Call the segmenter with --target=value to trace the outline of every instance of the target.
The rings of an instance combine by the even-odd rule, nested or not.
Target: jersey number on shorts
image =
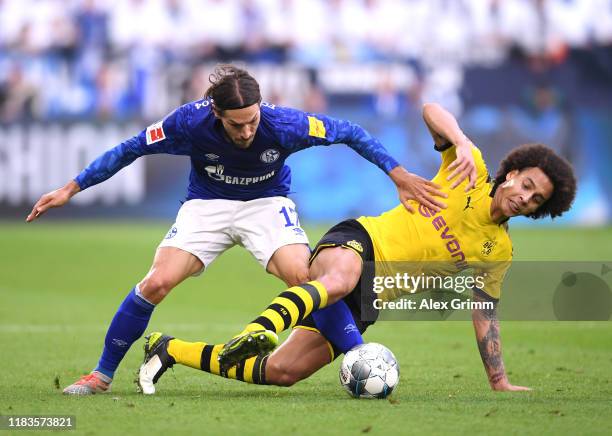
[[[283,215],[285,219],[285,227],[288,227],[299,226],[299,221],[296,210],[294,208],[290,208],[287,211],[287,207],[283,206],[279,211],[279,213]],[[295,217],[295,222],[291,221],[290,213],[294,215]]]

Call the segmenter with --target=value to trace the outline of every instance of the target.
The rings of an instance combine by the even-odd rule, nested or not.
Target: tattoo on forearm
[[[489,379],[491,383],[496,384],[505,378],[505,372],[501,371],[502,372],[497,372],[489,376]]]
[[[490,313],[484,313],[484,309],[481,313],[482,317],[479,318],[479,322],[488,323],[488,329],[483,337],[477,339],[479,349],[482,360],[486,368],[489,379],[491,383],[495,384],[504,379],[506,375],[501,353],[501,345],[499,331],[499,321],[496,319],[495,310]]]

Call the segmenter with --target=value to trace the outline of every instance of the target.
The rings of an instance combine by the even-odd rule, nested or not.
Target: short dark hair
[[[261,95],[258,83],[247,71],[228,64],[219,64],[209,76],[209,81],[212,85],[205,91],[205,98],[210,98],[213,103],[213,107],[218,111],[223,112],[224,110],[239,109],[253,105],[261,102]]]
[[[515,148],[502,160],[494,181],[494,193],[499,185],[505,182],[506,176],[510,171],[533,167],[539,168],[546,174],[553,184],[553,192],[550,198],[532,213],[526,216],[536,219],[548,216],[552,218],[560,216],[570,208],[576,194],[576,180],[572,166],[567,160],[557,154],[550,148],[542,144],[536,143],[522,145]]]

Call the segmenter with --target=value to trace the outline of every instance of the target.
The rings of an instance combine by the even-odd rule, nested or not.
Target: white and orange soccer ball
[[[386,398],[397,386],[399,382],[399,365],[393,353],[383,345],[376,343],[366,343],[357,346],[348,351],[345,355],[340,368],[340,382],[349,394],[355,398]]]

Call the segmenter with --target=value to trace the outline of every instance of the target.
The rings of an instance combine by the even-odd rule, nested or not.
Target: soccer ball
[[[392,352],[383,345],[376,343],[359,344],[346,353],[340,368],[340,383],[353,398],[386,398],[399,383],[399,366]]]

